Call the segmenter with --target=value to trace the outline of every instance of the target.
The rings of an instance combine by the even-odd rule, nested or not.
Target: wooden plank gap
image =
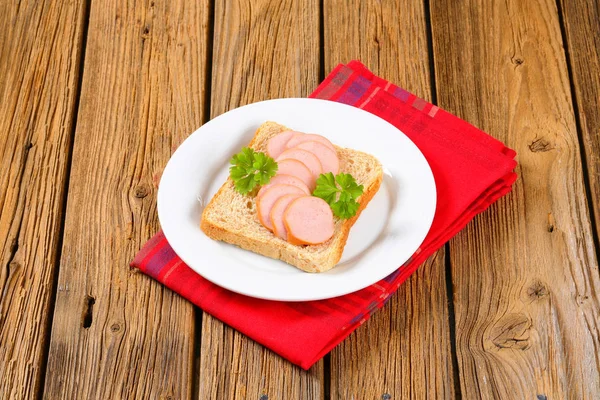
[[[211,117],[211,100],[212,88],[213,66],[213,51],[215,35],[215,0],[209,2],[208,9],[208,22],[207,33],[208,37],[205,62],[206,70],[204,87],[205,89],[203,98],[204,104],[203,124],[209,121]]]
[[[458,362],[456,339],[456,319],[454,307],[454,292],[453,287],[451,261],[449,244],[445,244],[445,256],[446,286],[446,291],[448,298],[448,321],[451,351],[451,360],[453,368],[453,378],[455,398],[459,399],[462,398],[462,393],[460,383],[460,372]]]
[[[579,143],[580,156],[582,160],[582,166],[583,180],[590,218],[593,241],[595,246],[597,263],[600,264],[600,242],[598,226],[596,222],[598,219],[597,211],[594,206],[591,185],[591,178],[588,166],[588,162],[583,135],[583,130],[579,105],[577,99],[570,52],[569,43],[567,39],[563,8],[560,0],[556,0],[556,4],[558,12],[558,16],[565,57],[571,95],[571,99],[574,111],[577,136]]]
[[[202,318],[203,312],[199,307],[194,307],[194,341],[193,356],[194,356],[192,372],[192,386],[191,399],[199,399],[199,391],[200,383],[198,378],[200,369],[200,364],[201,346],[202,342],[201,338],[202,334]]]
[[[431,103],[437,106],[437,89],[435,76],[435,64],[434,60],[433,39],[432,25],[431,22],[430,0],[424,0],[424,17],[426,29],[427,50],[428,54],[429,62],[429,68],[431,96]],[[446,251],[446,257],[448,254]]]
[[[211,95],[213,68],[213,52],[215,16],[215,1],[210,1],[208,5],[208,20],[206,49],[205,60],[205,77],[203,99],[204,111],[202,120],[202,124],[206,123],[210,120],[211,110]],[[199,307],[194,307],[194,336],[193,351],[192,384],[191,399],[199,399],[200,393],[200,367],[202,340],[202,328],[203,312]]]
[[[450,352],[452,368],[454,397],[458,399],[462,398],[460,382],[460,371],[458,365],[458,360],[456,342],[456,322],[454,306],[454,298],[451,266],[450,247],[447,242],[444,246],[445,251],[444,256],[444,261],[446,284],[446,288],[448,315],[448,331],[451,350]],[[424,0],[424,16],[426,29],[427,49],[429,61],[430,88],[431,90],[431,103],[437,106],[437,91],[435,65],[435,55],[433,45],[433,34],[431,16],[430,0]]]
[[[324,14],[325,10],[324,5],[324,0],[319,0],[319,73],[318,77],[319,81],[319,84],[324,80],[326,75],[325,66],[325,40],[324,36],[325,34],[324,25],[324,21],[325,17]]]
[[[331,389],[330,391],[331,383],[331,355],[329,352],[323,359],[324,364],[323,369],[324,367],[324,379],[323,377],[324,384],[324,388],[323,392],[324,392],[323,400],[331,400]]]

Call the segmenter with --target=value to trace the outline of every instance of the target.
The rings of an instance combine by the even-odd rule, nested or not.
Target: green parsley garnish
[[[273,176],[275,176],[278,168],[277,163],[270,157],[264,153],[260,152],[256,152],[248,147],[244,147],[238,154],[234,155],[230,161],[230,175],[235,185],[236,190],[242,194],[249,194],[255,187],[267,184]]]
[[[360,204],[356,201],[362,194],[364,189],[363,185],[358,185],[355,180],[350,174],[340,173],[335,176],[330,172],[329,173],[320,175],[316,182],[316,187],[313,193],[314,196],[321,198],[327,202],[331,207],[334,215],[342,219],[348,219],[356,215]]]

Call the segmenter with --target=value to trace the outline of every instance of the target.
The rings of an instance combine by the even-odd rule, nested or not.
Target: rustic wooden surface
[[[140,245],[159,229],[155,207],[157,178],[172,152],[187,135],[203,122],[205,61],[207,49],[208,15],[205,2],[151,0],[144,2],[91,2],[81,96],[76,128],[67,204],[65,231],[45,385],[45,397],[86,399],[99,398],[124,399],[165,398],[178,399],[191,397],[194,341],[194,310],[188,302],[127,266]]]
[[[576,101],[582,142],[585,153],[585,164],[588,173],[592,204],[591,208],[595,223],[597,246],[599,245],[598,238],[600,234],[600,72],[600,36],[597,31],[600,24],[600,1],[572,0],[561,0],[562,12],[566,42],[572,74],[572,84]]]
[[[600,222],[600,77],[600,5],[596,0],[557,1],[425,0],[421,2],[392,1],[288,0],[283,2],[224,0],[194,2],[157,0],[134,1],[12,2],[0,2],[0,173],[0,398],[224,398],[273,399],[526,398],[600,398],[600,282],[597,245]],[[374,71],[480,127],[519,151],[518,178],[514,191],[476,219],[404,284],[387,305],[307,373],[191,306],[188,302],[127,266],[132,256],[159,227],[155,207],[156,183],[172,151],[203,122],[239,105],[270,98],[308,95],[336,64],[358,58]]]
[[[78,89],[85,11],[84,2],[71,2],[67,4],[24,1],[17,5],[7,1],[0,4],[0,134],[0,378],[0,399],[33,398],[39,393],[43,380],[54,292],[53,288],[57,269],[63,221],[63,208]]]
[[[211,99],[211,117],[215,117],[233,108],[260,100],[283,97],[305,97],[318,85],[319,61],[319,12],[317,0],[304,2],[289,0],[275,3],[267,1],[220,0],[216,2],[214,12],[214,24]],[[324,395],[324,381],[323,360],[316,364],[307,372],[293,365],[207,314],[203,314],[200,358],[199,381],[199,398],[206,399],[266,398],[277,399],[322,399]]]
[[[415,397],[436,399],[454,398],[454,380],[450,339],[450,324],[448,312],[448,296],[446,288],[445,253],[443,248],[405,282],[384,308],[372,316],[368,321],[331,352],[331,399],[363,399],[390,396],[394,399]],[[358,58],[371,67],[373,72],[430,101],[432,96],[427,38],[426,11],[423,3],[402,1],[376,2],[361,5],[362,1],[324,0],[325,71],[331,71],[337,64]],[[409,31],[399,31],[397,25],[409,27]]]
[[[431,9],[438,105],[473,123],[514,148],[519,154],[518,180],[511,195],[502,199],[475,220],[451,241],[450,252],[456,322],[456,341],[461,393],[466,398],[598,398],[600,391],[599,363],[600,283],[584,186],[579,146],[556,2],[547,0],[529,1],[509,0],[505,2],[479,1],[456,2],[432,0]]]

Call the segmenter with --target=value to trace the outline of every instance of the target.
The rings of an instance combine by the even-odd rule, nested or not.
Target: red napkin
[[[352,105],[370,112],[390,122],[407,135],[420,149],[428,161],[435,177],[438,198],[436,212],[430,232],[421,246],[407,262],[386,278],[360,291],[332,299],[307,302],[279,302],[256,299],[234,293],[213,284],[195,273],[179,259],[160,232],[153,237],[130,264],[157,280],[217,318],[304,369],[309,368],[369,318],[423,262],[468,223],[472,218],[509,191],[516,178],[514,157],[516,153],[477,128],[375,75],[359,62],[353,61],[346,65],[339,65],[310,96]]]

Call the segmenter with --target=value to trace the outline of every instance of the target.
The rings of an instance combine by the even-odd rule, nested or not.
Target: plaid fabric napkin
[[[430,164],[437,186],[437,209],[430,232],[412,258],[390,275],[379,282],[357,292],[327,300],[304,302],[276,302],[251,298],[231,292],[215,285],[201,277],[184,264],[174,252],[161,232],[155,235],[136,256],[131,265],[157,280],[217,318],[304,369],[309,368],[369,318],[423,262],[468,223],[473,217],[509,191],[515,179],[515,152],[475,127],[404,90],[376,76],[359,62],[353,61],[346,65],[338,65],[310,97],[332,100],[361,108],[389,121],[407,135],[420,149]]]

